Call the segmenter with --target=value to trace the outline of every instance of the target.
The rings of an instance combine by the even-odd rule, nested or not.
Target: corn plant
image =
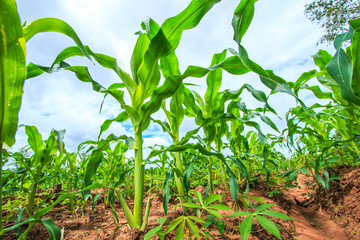
[[[26,51],[25,43],[36,34],[40,32],[48,32],[50,31],[62,33],[72,38],[84,53],[88,56],[80,40],[72,28],[64,22],[58,19],[52,18],[40,19],[33,22],[27,26],[22,27],[20,21],[17,11],[15,0],[6,0],[0,2],[0,28],[2,29],[0,34],[1,38],[0,49],[0,77],[1,85],[0,96],[1,100],[0,107],[0,167],[0,191],[2,192],[2,147],[11,147],[15,141],[15,133],[17,129],[18,119],[18,113],[21,105],[22,91],[24,80],[30,76],[32,70],[31,66],[27,68],[25,65]],[[1,206],[0,208],[0,221],[1,239],[3,234],[2,227]],[[27,222],[42,222],[36,219]],[[43,224],[50,224],[47,219]],[[2,194],[0,196],[0,203],[2,200]],[[53,233],[51,237],[55,237]]]
[[[168,133],[171,137],[175,146],[179,146],[179,128],[184,118],[183,97],[183,84],[181,84],[177,90],[171,98],[170,103],[170,112],[166,108],[166,101],[163,101],[161,107],[165,114],[169,123],[156,120],[153,121],[161,125],[163,130]],[[185,197],[185,189],[183,175],[184,172],[183,163],[180,152],[175,152],[174,164],[172,166],[172,170],[176,174],[170,174],[165,175],[168,177],[164,182],[164,186],[170,180],[169,177],[174,175],[179,197],[180,195],[180,203],[184,211],[187,209],[182,205],[186,202]],[[174,74],[181,75],[179,68],[178,60],[174,52],[168,56],[160,59],[160,68],[164,77],[166,78]],[[164,210],[167,215],[167,201],[170,197],[166,194],[170,191],[164,191]]]
[[[193,0],[186,9],[175,17],[167,19],[161,27],[152,19],[142,23],[142,27],[145,32],[139,32],[139,36],[132,55],[131,64],[132,78],[118,66],[115,59],[106,55],[93,53],[88,47],[87,51],[102,66],[108,68],[113,69],[122,80],[123,84],[114,84],[107,89],[103,87],[92,79],[86,67],[76,66],[72,67],[62,61],[71,56],[84,56],[77,46],[66,49],[58,55],[52,66],[58,64],[62,68],[75,72],[78,78],[82,81],[92,83],[94,90],[112,95],[120,104],[124,111],[116,118],[113,121],[123,121],[129,118],[134,126],[135,136],[135,142],[134,146],[135,152],[134,183],[135,194],[134,203],[134,212],[132,213],[124,201],[120,201],[129,224],[133,228],[144,228],[143,223],[144,172],[144,164],[142,154],[142,133],[148,126],[150,122],[150,116],[159,109],[163,100],[171,96],[177,89],[183,79],[190,76],[197,77],[202,77],[211,70],[198,67],[190,67],[181,75],[172,75],[166,78],[164,83],[159,86],[160,80],[160,73],[158,61],[163,58],[174,52],[179,43],[181,35],[184,30],[193,28],[199,23],[201,19],[219,0],[204,1]],[[52,67],[48,68],[32,65],[34,68],[34,76],[46,72],[53,72]],[[131,105],[125,103],[123,97],[125,92],[119,89],[125,86],[131,100]],[[101,132],[106,130],[112,121],[104,122]]]

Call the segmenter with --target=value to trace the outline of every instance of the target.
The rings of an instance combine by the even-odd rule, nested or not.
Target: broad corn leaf
[[[34,126],[25,126],[25,132],[28,138],[27,141],[34,152],[34,153],[35,162],[38,163],[43,156],[45,148],[45,146],[43,142],[41,134],[39,133],[37,128]]]
[[[84,46],[84,48],[89,55],[93,57],[95,61],[96,61],[102,66],[106,68],[111,69],[118,75],[123,82],[128,91],[131,97],[137,86],[134,80],[132,80],[130,76],[119,67],[116,59],[110,56],[104,54],[98,53],[94,53],[88,46]],[[52,62],[52,67],[46,69],[51,70],[51,72],[45,70],[44,72],[50,73],[54,70],[53,68],[58,64],[62,64],[64,60],[71,57],[78,56],[87,56],[83,52],[80,47],[76,46],[73,46],[66,48],[58,54],[53,63]],[[56,70],[65,69],[70,65],[55,69]],[[39,71],[38,69],[34,70],[35,69],[30,68],[30,70],[35,71]],[[29,65],[28,70],[29,72]]]
[[[342,98],[357,105],[360,105],[360,98],[354,94],[351,84],[352,79],[353,67],[351,61],[351,60],[347,54],[343,49],[339,49],[331,61],[327,64],[326,68],[329,73],[334,80],[336,81],[340,88]]]
[[[221,85],[222,79],[222,69],[217,68],[217,69],[208,73],[206,80],[207,88],[204,97],[206,109],[205,110],[205,117],[209,117],[212,116],[212,110],[215,108],[216,104],[216,96]],[[216,54],[213,57],[211,64],[211,66],[213,66],[220,63],[224,61],[226,57],[226,51],[225,49],[222,53]]]
[[[160,27],[153,19],[149,18],[148,20],[142,22],[141,25],[142,29],[145,30],[150,40],[154,38],[158,32],[160,28]]]
[[[258,0],[241,0],[234,13],[234,14],[232,21],[232,25],[234,30],[234,39],[239,45],[241,42],[241,40],[244,35],[249,27],[253,17],[255,9],[254,7],[255,3]]]
[[[100,138],[101,134],[105,131],[110,127],[111,123],[116,122],[122,122],[126,121],[129,117],[127,112],[125,111],[123,111],[116,117],[112,119],[108,119],[104,121],[100,128],[100,132],[98,138]]]
[[[45,219],[41,219],[41,222],[45,227],[48,230],[49,234],[49,239],[52,240],[60,240],[61,238],[61,232],[60,228],[55,225],[53,221],[49,218]]]
[[[61,231],[54,223],[50,218],[42,219],[37,218],[33,218],[31,217],[20,223],[14,225],[10,227],[3,229],[2,228],[2,233],[13,230],[25,224],[30,224],[39,223],[43,224],[48,231],[49,233],[49,239],[52,240],[61,240]]]
[[[166,173],[166,176],[164,181],[163,190],[163,206],[165,215],[167,215],[168,211],[168,204],[171,197],[169,182],[170,180],[174,178],[174,173],[172,169],[170,172]]]
[[[306,106],[297,96],[291,89],[287,82],[286,81],[269,70],[265,70],[260,66],[251,60],[249,59],[248,54],[244,47],[241,45],[239,45],[239,53],[237,53],[232,50],[232,52],[238,55],[241,61],[244,65],[246,67],[253,72],[258,74],[262,83],[266,86],[272,90],[276,92],[281,92],[286,93],[294,97],[300,104],[304,109],[306,111],[308,111]]]
[[[21,104],[24,80],[26,79],[26,72],[25,59],[26,55],[25,42],[15,1],[11,0],[2,0],[0,3],[0,99],[0,144],[6,147],[12,146],[15,142],[15,134],[17,129],[18,119],[18,114]]]
[[[140,84],[140,81],[137,75],[137,72],[143,60],[143,57],[145,53],[149,46],[149,39],[147,35],[145,34],[140,34],[138,38],[132,54],[131,61],[131,70],[133,78],[133,79],[137,85]]]
[[[220,1],[218,0],[193,0],[184,11],[177,15],[164,21],[164,22],[154,38],[152,38],[148,49],[144,56],[143,62],[140,67],[137,73],[143,88],[143,95],[140,101],[141,102],[151,95],[154,90],[158,85],[160,79],[158,63],[159,59],[168,55],[176,49],[179,43],[183,31],[189,29],[193,28],[198,25],[203,16],[211,9],[213,5]]]
[[[251,85],[247,84],[244,84],[244,86],[252,95],[255,98],[259,101],[265,103],[266,107],[273,113],[277,115],[276,111],[269,105],[268,100],[265,93],[262,91],[254,89]]]
[[[33,21],[28,25],[23,28],[24,35],[26,42],[32,38],[35,34],[42,32],[56,32],[61,33],[73,39],[73,40],[80,49],[83,54],[89,59],[91,60],[91,59],[84,46],[76,33],[73,29],[72,27],[62,20],[55,18],[43,18]]]

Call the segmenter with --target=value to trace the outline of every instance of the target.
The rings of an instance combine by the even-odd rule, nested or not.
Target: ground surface
[[[275,189],[268,186],[261,180],[254,184],[250,191],[250,195],[257,196],[269,203],[276,203],[272,210],[280,211],[294,219],[295,222],[271,218],[280,228],[280,232],[283,239],[313,240],[332,239],[336,240],[355,239],[360,239],[360,208],[358,202],[360,198],[360,169],[345,167],[336,169],[338,175],[342,177],[338,184],[333,184],[328,191],[313,189],[308,185],[314,181],[311,177],[304,175],[298,177],[299,188],[290,188],[280,194],[274,194],[271,198],[268,193]],[[82,218],[80,209],[73,218],[67,206],[58,205],[44,217],[50,217],[64,232],[64,239],[136,239],[143,239],[145,234],[136,230],[131,230],[127,227],[125,217],[116,202],[116,210],[119,217],[120,226],[117,228],[110,208],[104,208],[103,198],[101,196],[95,206],[95,214],[92,213],[91,204],[87,205],[85,214]],[[240,239],[239,228],[239,221],[235,218],[225,218],[225,233],[222,237],[214,224],[203,230],[208,232],[215,239]],[[165,216],[162,206],[162,199],[160,194],[153,199],[146,232],[159,225],[157,219]],[[254,222],[252,233],[248,239],[277,239]],[[28,238],[36,240],[49,239],[46,229],[40,225],[35,225],[29,233]],[[173,209],[176,203],[172,198],[169,207],[168,220],[172,220],[182,215],[181,208]],[[219,188],[216,193],[224,195],[223,202],[231,208],[233,202],[230,194]],[[5,239],[15,239],[15,233],[5,235]],[[234,211],[219,211],[225,217]],[[175,239],[175,234],[169,233],[165,239]],[[129,207],[132,208],[131,201],[128,201]],[[169,222],[165,222],[164,229],[165,229]],[[13,224],[8,222],[5,226]],[[152,239],[158,239],[155,235]],[[197,190],[204,191],[199,188]]]

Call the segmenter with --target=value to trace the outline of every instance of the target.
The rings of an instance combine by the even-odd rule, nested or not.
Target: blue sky
[[[190,1],[180,0],[134,0],[130,1],[120,0],[66,0],[58,1],[36,0],[17,0],[18,10],[22,22],[30,22],[41,17],[54,17],[64,20],[72,26],[84,44],[89,45],[93,51],[103,53],[117,58],[119,66],[129,73],[132,50],[137,38],[134,33],[140,30],[140,23],[150,17],[160,24],[167,18],[175,15],[185,8]],[[98,112],[103,96],[92,90],[91,85],[78,81],[74,75],[68,72],[59,72],[49,75],[45,75],[25,81],[23,100],[19,116],[19,124],[35,125],[45,138],[52,129],[66,129],[65,142],[69,151],[75,151],[79,143],[88,140],[96,140],[99,133],[100,126],[105,119],[115,117],[121,110],[118,103],[109,97],[105,101],[102,113]],[[294,81],[304,72],[315,68],[311,56],[321,48],[332,51],[332,46],[315,45],[321,35],[321,29],[306,19],[303,13],[305,1],[271,0],[261,0],[256,3],[255,15],[252,23],[242,42],[251,59],[266,69],[270,69],[288,81]],[[176,51],[180,64],[180,69],[184,71],[188,65],[209,66],[213,54],[230,47],[237,48],[232,39],[233,33],[231,23],[232,15],[239,1],[224,0],[215,5],[196,28],[184,32],[181,42]],[[41,33],[27,43],[27,61],[48,66],[62,49],[75,44],[65,36],[55,33]],[[269,93],[268,89],[263,86],[256,75],[251,73],[243,76],[234,76],[224,74],[221,90],[230,89],[235,90],[240,88],[242,84],[249,83],[255,88]],[[68,62],[72,65],[77,64],[89,66],[92,77],[105,86],[119,81],[116,75],[110,70],[94,65],[85,59],[76,58]],[[269,100],[271,105],[283,119],[289,108],[296,106],[295,100],[285,94],[274,94]],[[145,135],[144,146],[159,144],[169,145],[171,139],[156,126],[150,126]],[[118,135],[133,135],[132,125],[128,122],[123,124],[114,124],[104,135],[111,133]],[[21,128],[16,135],[16,143],[12,149],[16,150],[26,144],[26,136]],[[192,118],[185,118],[181,130],[182,135],[196,127]],[[204,95],[206,78],[186,81],[201,85],[193,89]],[[249,108],[260,106],[249,94],[244,94],[243,99]],[[316,100],[309,93],[305,93],[301,96],[310,104]],[[273,116],[272,117],[280,129],[287,124],[283,121]],[[164,120],[164,115],[160,112],[153,115],[153,118]],[[264,132],[271,132],[270,128],[263,126]]]

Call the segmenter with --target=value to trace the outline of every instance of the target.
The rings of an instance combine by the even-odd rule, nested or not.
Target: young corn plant
[[[43,172],[44,168],[54,160],[54,156],[58,150],[62,151],[61,150],[63,143],[63,139],[65,130],[59,131],[53,130],[50,134],[49,138],[44,142],[43,142],[41,134],[38,131],[36,127],[32,126],[25,126],[25,132],[28,137],[28,142],[30,146],[34,153],[29,163],[24,162],[21,163],[26,169],[30,175],[31,182],[30,186],[31,186],[29,193],[28,200],[28,204],[26,212],[30,218],[33,214],[34,208],[34,201],[36,192],[39,184],[46,180],[47,176],[43,176]]]
[[[37,222],[41,223],[49,230],[51,238],[57,239],[59,237],[60,229],[54,225],[51,219],[40,219],[41,216],[51,209],[53,205],[44,209],[40,209],[35,212],[34,204],[37,190],[39,185],[49,177],[43,174],[44,168],[56,159],[55,155],[57,151],[61,149],[63,145],[64,130],[60,131],[52,130],[47,140],[43,142],[41,134],[38,131],[35,126],[25,126],[25,132],[28,137],[28,142],[33,152],[30,161],[26,161],[22,158],[21,163],[30,176],[30,189],[28,193],[27,206],[25,210],[28,217],[26,221],[20,222],[22,217],[20,217],[15,226],[8,228],[2,230],[1,234],[11,230],[16,229],[22,224],[29,223],[27,230],[23,233],[21,233],[20,239],[25,239],[31,227]],[[20,215],[22,216],[22,211]]]
[[[166,101],[163,101],[161,107],[165,114],[168,122],[163,122],[156,120],[152,120],[156,123],[160,124],[163,130],[168,133],[171,137],[175,146],[179,146],[179,132],[180,126],[184,118],[183,97],[184,99],[183,90],[184,86],[181,83],[177,90],[173,95],[170,101],[170,112],[166,108]],[[186,202],[185,197],[185,190],[183,174],[184,172],[184,168],[183,163],[180,152],[175,152],[174,164],[172,164],[172,171],[176,174],[173,174],[178,192],[179,197],[181,206],[184,212],[186,209],[183,204]],[[165,78],[175,74],[177,75],[181,75],[179,68],[178,60],[174,52],[166,57],[160,59],[160,68],[162,73]],[[164,206],[165,214],[167,214],[167,200],[170,197],[166,195],[170,191],[164,191]],[[171,179],[167,178],[164,182],[164,184]],[[167,174],[168,177],[172,176],[172,174]]]

